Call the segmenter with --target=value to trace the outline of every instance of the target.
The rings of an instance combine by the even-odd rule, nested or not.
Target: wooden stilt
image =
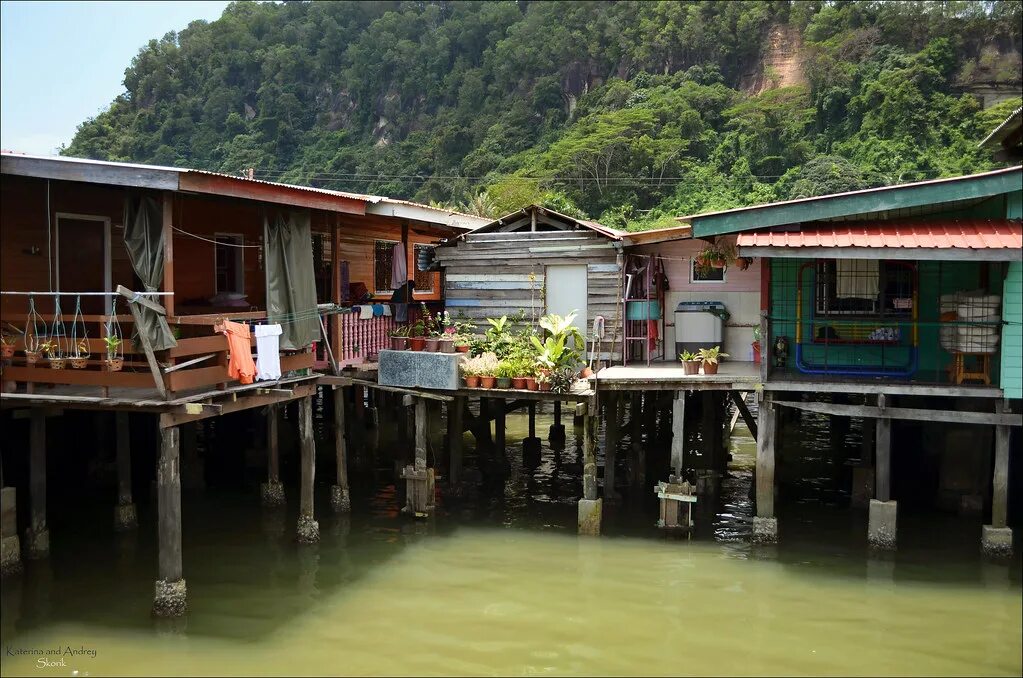
[[[413,464],[405,467],[402,475],[406,481],[406,511],[417,517],[427,517],[432,513],[434,506],[434,469],[427,467],[427,407],[425,398],[415,398],[415,455]]]
[[[301,467],[299,516],[298,521],[298,542],[303,543],[314,543],[319,541],[319,526],[314,517],[315,446],[312,411],[312,396],[299,399],[298,404],[298,423],[300,443],[300,461]]]
[[[536,402],[530,401],[528,405],[528,432],[529,438],[536,438]]]
[[[597,444],[596,416],[591,415],[590,407],[585,403],[579,403],[576,409],[576,414],[581,416],[583,424],[583,498],[579,501],[578,516],[578,532],[583,535],[599,535],[601,527],[602,502],[598,495],[596,448]]]
[[[876,429],[875,440],[876,457],[875,480],[875,498],[879,501],[889,501],[891,497],[891,466],[890,462],[891,446],[891,418],[878,418],[875,425]]]
[[[26,554],[29,559],[43,558],[49,554],[49,537],[47,523],[46,450],[46,419],[45,412],[38,408],[32,408],[30,415],[30,442],[29,477],[30,497],[30,526],[26,533],[25,544]]]
[[[758,413],[758,428],[756,466],[756,516],[753,522],[753,540],[766,542],[777,540],[777,521],[774,514],[775,456],[777,413],[770,393],[764,393]]]
[[[684,471],[685,437],[685,428],[686,390],[675,391],[673,402],[672,411],[671,470],[676,478],[681,481]]]
[[[493,404],[495,408],[495,444],[499,457],[503,458],[506,454],[506,422],[505,401],[497,399]]]
[[[261,485],[261,501],[263,505],[269,507],[285,505],[285,496],[284,489],[279,476],[279,404],[265,407],[267,460],[267,483]]]
[[[456,486],[461,482],[463,458],[463,416],[466,398],[462,396],[457,396],[448,404],[448,430],[449,452],[449,486]]]
[[[350,494],[347,464],[346,415],[345,400],[342,386],[333,391],[333,431],[336,466],[336,483],[331,490],[331,506],[336,513],[345,513],[351,510]]]
[[[606,402],[605,419],[606,423],[604,445],[604,498],[611,501],[616,500],[618,496],[615,489],[616,475],[616,460],[619,437],[619,423],[618,419],[620,399],[617,393],[611,391]]]
[[[159,546],[158,567],[158,579],[155,585],[153,615],[159,617],[174,617],[183,615],[187,608],[186,584],[183,577],[182,558],[181,485],[180,472],[180,434],[178,426],[161,430],[161,449],[157,472],[158,498],[158,542]]]
[[[991,524],[982,526],[982,551],[989,556],[1003,560],[1010,559],[1013,554],[1013,532],[1007,523],[1008,487],[1010,440],[1010,428],[1006,425],[996,425],[994,438],[995,454],[993,473]],[[1005,400],[997,400],[995,407],[996,414],[1003,414],[1009,411]]]
[[[130,427],[129,414],[125,412],[115,412],[116,441],[116,453],[118,488],[118,500],[115,509],[115,529],[120,531],[134,529],[137,525],[136,507],[133,502],[130,450]]]

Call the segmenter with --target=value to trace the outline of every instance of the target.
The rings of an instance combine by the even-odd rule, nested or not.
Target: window
[[[425,258],[428,262],[433,260],[432,246],[423,244],[414,244],[414,257],[415,267],[414,284],[416,293],[427,292],[433,292],[433,287],[434,273],[431,271],[419,271],[419,261]]]
[[[815,312],[820,315],[850,315],[896,317],[911,315],[916,284],[913,264],[872,260],[841,260],[819,260],[816,265],[815,300]]]
[[[241,235],[233,234],[215,234],[215,265],[216,293],[244,293],[243,239]]]
[[[704,269],[698,266],[695,257],[691,260],[690,267],[690,283],[724,283],[726,280],[726,273],[727,267],[717,268],[708,268]]]
[[[375,243],[374,260],[374,291],[378,293],[385,293],[396,289],[391,285],[392,269],[394,246],[399,243],[393,241],[377,240]]]

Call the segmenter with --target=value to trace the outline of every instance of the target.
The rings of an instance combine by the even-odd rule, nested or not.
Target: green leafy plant
[[[39,352],[45,354],[48,358],[53,359],[59,357],[59,349],[57,343],[52,341],[43,341],[39,346]]]
[[[574,369],[568,368],[562,368],[552,371],[549,376],[549,380],[551,385],[551,391],[557,393],[568,393],[576,380],[576,373]]]
[[[679,355],[679,359],[684,362],[689,361],[697,360],[697,354],[689,351],[684,351]]]
[[[699,252],[695,257],[697,270],[701,273],[705,274],[714,268],[720,268],[728,265],[735,261],[737,257],[737,252],[735,246],[730,242],[720,238],[716,243],[709,245]]]
[[[701,348],[696,355],[696,359],[697,359],[705,363],[717,364],[721,358],[729,357],[728,354],[721,352],[719,345],[712,348]]]
[[[107,355],[110,360],[116,358],[118,348],[120,347],[122,342],[119,336],[113,335],[103,337],[106,347]]]
[[[515,361],[511,360],[501,360],[498,364],[494,372],[494,376],[500,378],[512,378],[522,376],[517,371],[517,367]]]
[[[408,337],[411,329],[408,325],[397,325],[390,331],[390,336],[398,338],[404,338]]]
[[[755,325],[752,334],[754,342],[760,342],[762,333],[760,325]]]

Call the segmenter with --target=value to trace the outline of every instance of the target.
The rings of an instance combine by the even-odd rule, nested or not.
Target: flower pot
[[[717,374],[718,372],[719,363],[716,362],[712,363],[704,361],[703,364],[703,371],[704,375],[708,375]]]
[[[391,350],[405,350],[408,346],[408,338],[399,336],[392,336],[390,339],[390,346]]]
[[[552,389],[552,385],[550,381],[544,382],[538,382],[538,390],[542,392],[550,392]]]
[[[105,370],[111,372],[118,372],[122,370],[123,366],[123,358],[115,358],[111,359],[106,359],[102,362]]]
[[[699,374],[699,369],[701,365],[700,361],[692,360],[688,360],[686,361],[682,361],[683,371],[684,369],[684,375],[690,376]]]
[[[486,389],[492,389],[495,385],[496,377],[492,376],[480,376],[480,387]]]
[[[425,346],[424,350],[427,352],[437,352],[440,341],[440,339],[436,337],[430,337],[425,339]]]
[[[14,356],[15,348],[14,344],[2,344],[0,347],[1,354],[3,359],[9,359]]]
[[[468,353],[470,349],[469,345],[465,344],[461,344],[463,345],[459,345],[455,346],[455,350],[460,353]]]
[[[480,377],[476,375],[466,375],[464,378],[465,384],[467,388],[478,388],[480,381]]]
[[[753,341],[752,344],[753,354],[753,358],[754,364],[759,365],[761,364],[761,347],[759,341]]]
[[[454,351],[454,341],[450,339],[443,339],[443,338],[438,341],[437,348],[437,352],[446,353],[450,353]]]
[[[33,365],[37,363],[41,354],[37,351],[30,351],[26,350],[25,352],[26,364]]]
[[[424,337],[409,337],[408,342],[409,348],[413,351],[423,351],[425,346],[426,340]]]
[[[88,362],[88,358],[74,358],[70,359],[71,367],[74,369],[86,369]]]
[[[527,388],[527,378],[523,377],[516,377],[511,380],[512,384],[512,388],[521,390]]]
[[[512,379],[507,377],[500,377],[496,379],[495,387],[501,389],[506,389],[510,388],[512,383]]]
[[[709,261],[710,268],[719,269],[723,269],[726,265],[726,261],[723,259],[714,259]]]
[[[585,379],[591,377],[594,373],[591,367],[587,366],[581,370],[580,374],[580,378]]]
[[[54,370],[61,370],[65,369],[66,365],[66,358],[50,358],[49,361],[50,368]]]
[[[526,377],[525,380],[525,388],[530,391],[537,391],[539,387],[538,383],[534,377]]]

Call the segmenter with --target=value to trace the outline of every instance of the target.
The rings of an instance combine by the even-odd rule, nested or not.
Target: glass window
[[[904,263],[869,260],[840,259],[836,260],[819,260],[816,265],[815,310],[820,315],[910,316],[912,312],[915,289],[915,279],[913,265]]]
[[[690,264],[690,282],[695,283],[722,283],[726,281],[726,273],[727,267],[718,268],[708,267],[702,267],[698,265],[694,257]]]

